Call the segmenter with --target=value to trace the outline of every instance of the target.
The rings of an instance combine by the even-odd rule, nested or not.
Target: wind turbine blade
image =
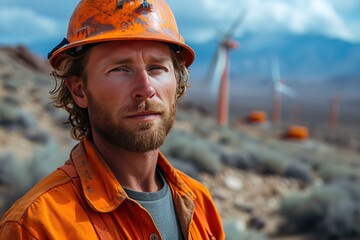
[[[245,16],[245,11],[241,11],[239,15],[237,17],[233,23],[230,27],[228,31],[224,34],[224,37],[225,41],[230,40],[228,39],[232,38],[235,33],[236,29],[237,30],[244,20]]]
[[[296,92],[285,84],[285,83],[281,81],[280,68],[278,58],[273,58],[272,61],[272,76],[274,91],[275,91],[274,94],[284,94],[290,97],[296,97]]]
[[[292,89],[283,83],[282,82],[279,86],[279,92],[284,94],[288,96],[289,97],[295,98],[296,96],[296,92]]]
[[[225,69],[226,65],[226,49],[222,46],[218,48],[217,63],[215,66],[214,71],[212,78],[211,91],[210,89],[211,96],[215,98],[217,96],[220,85],[221,79]]]
[[[212,81],[214,73],[214,70],[216,66],[219,53],[219,49],[216,49],[216,50],[211,60],[208,70],[205,75],[205,79],[204,77],[203,82],[204,86],[207,86],[212,85]]]
[[[280,95],[282,92],[282,85],[283,83],[281,81],[280,67],[279,63],[278,58],[274,57],[272,60],[272,65],[271,63],[272,70],[272,74],[273,90],[274,98],[276,95]]]

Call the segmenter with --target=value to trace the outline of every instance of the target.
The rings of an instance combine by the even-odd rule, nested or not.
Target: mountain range
[[[360,76],[360,44],[347,42],[337,39],[332,39],[324,36],[314,35],[272,34],[247,34],[240,38],[234,40],[238,41],[240,47],[230,53],[231,61],[231,74],[232,78],[242,77],[251,79],[271,76],[271,60],[276,57],[279,61],[282,75],[287,79],[295,80],[326,80],[335,78],[338,76]],[[201,76],[200,72],[207,71],[211,59],[215,53],[218,42],[214,40],[206,43],[190,45],[196,50],[197,58],[193,68],[195,75]]]

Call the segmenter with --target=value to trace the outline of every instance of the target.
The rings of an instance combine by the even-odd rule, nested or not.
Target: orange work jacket
[[[42,180],[12,206],[4,215],[0,224],[0,239],[84,239],[88,240],[95,239],[146,239],[155,240],[162,239],[159,231],[148,211],[135,201],[129,198],[102,157],[89,139],[85,137],[71,152],[69,161],[63,167],[56,170]],[[159,154],[158,167],[170,186],[176,212],[185,239],[197,240],[208,239],[225,239],[222,223],[208,190],[200,183],[171,166],[162,154]]]

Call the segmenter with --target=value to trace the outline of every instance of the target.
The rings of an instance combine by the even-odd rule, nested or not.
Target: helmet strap
[[[172,44],[168,44],[170,48],[174,53],[178,54],[182,51],[182,47],[178,45]]]
[[[50,58],[54,52],[70,43],[69,42],[65,37],[61,42],[57,45],[48,53],[47,58],[50,59]]]

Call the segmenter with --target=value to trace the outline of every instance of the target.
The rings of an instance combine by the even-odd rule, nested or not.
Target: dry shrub
[[[311,183],[313,180],[313,175],[312,170],[310,166],[305,164],[301,162],[291,162],[286,168],[284,173],[283,174],[284,176],[302,181],[304,183]]]
[[[342,164],[338,162],[322,162],[324,163],[318,165],[317,168],[317,174],[323,179],[327,182],[331,182],[341,180],[348,180],[360,183],[360,167],[355,165],[346,164],[346,163]]]
[[[238,131],[234,131],[233,129],[226,128],[223,128],[219,129],[219,135],[217,140],[219,144],[225,146],[229,147],[233,147],[237,148],[246,140]]]
[[[19,108],[15,107],[11,104],[5,102],[1,102],[0,105],[0,126],[1,126],[5,128],[17,128],[26,129],[33,128],[37,126],[37,121],[35,117],[29,112],[23,110]]]
[[[197,168],[192,164],[188,162],[183,161],[178,159],[170,158],[168,158],[172,165],[177,169],[185,173],[191,177],[198,180],[200,179],[199,174],[199,172]]]
[[[224,229],[226,236],[226,240],[267,240],[267,237],[263,234],[259,232],[251,230],[245,230],[245,228],[239,221],[232,219],[231,220],[227,220],[223,222]]]
[[[220,154],[215,145],[214,145],[209,142],[195,136],[186,133],[180,132],[173,130],[166,141],[162,148],[161,148],[165,155],[185,161],[192,163],[199,171],[203,171],[212,174],[217,174],[222,168]]]
[[[279,230],[281,232],[310,232],[318,234],[325,237],[334,237],[338,238],[345,237],[360,237],[360,225],[358,224],[360,220],[360,185],[347,181],[339,181],[331,184],[319,187],[315,187],[311,189],[306,193],[298,193],[287,197],[282,200],[279,212],[285,219],[284,224]]]
[[[15,155],[10,153],[4,154],[6,153],[0,154],[0,170],[1,176],[0,181],[6,189],[6,194],[2,194],[4,204],[0,210],[0,214],[4,213],[4,211],[10,207],[12,203],[20,197],[42,178],[64,163],[64,161],[68,159],[69,148],[64,150],[60,148],[58,143],[54,139],[50,138],[43,144],[37,144],[33,151],[32,156],[28,159],[24,159],[20,160],[16,159]]]

